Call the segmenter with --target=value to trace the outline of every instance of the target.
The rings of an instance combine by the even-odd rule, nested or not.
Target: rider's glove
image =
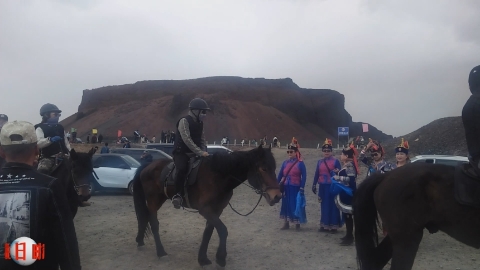
[[[62,138],[58,136],[53,136],[55,137],[51,137],[50,140],[52,142],[56,142],[62,140]]]

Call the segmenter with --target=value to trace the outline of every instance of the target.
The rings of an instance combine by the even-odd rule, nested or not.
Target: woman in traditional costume
[[[408,154],[409,150],[409,146],[408,141],[404,141],[403,137],[400,144],[395,148],[396,156],[396,164],[393,166],[396,168],[403,166],[411,162]]]
[[[336,158],[332,156],[332,141],[327,138],[322,146],[323,158],[318,161],[317,164],[313,181],[312,188],[313,193],[317,194],[317,182],[319,185],[318,196],[321,203],[320,212],[321,217],[320,220],[320,227],[318,231],[323,232],[329,231],[332,233],[336,233],[338,228],[342,227],[342,220],[341,222],[340,212],[334,202],[334,195],[330,193],[331,179],[341,168],[340,162]]]

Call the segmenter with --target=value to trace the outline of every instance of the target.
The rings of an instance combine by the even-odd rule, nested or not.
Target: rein
[[[257,189],[250,185],[245,183],[239,179],[233,176],[229,176],[232,178],[236,180],[242,184],[245,185],[255,191],[255,193],[260,194],[259,199],[256,204],[254,208],[249,212],[246,214],[242,214],[238,212],[238,211],[234,209],[230,202],[228,203],[231,209],[237,214],[241,216],[247,216],[254,212],[255,208],[256,209],[260,202],[262,198],[262,195],[266,194],[267,191],[271,189],[278,189],[280,188],[267,186],[264,190]]]

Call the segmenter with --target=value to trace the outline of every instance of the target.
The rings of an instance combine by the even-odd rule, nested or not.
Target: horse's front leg
[[[217,231],[219,238],[219,246],[217,250],[216,257],[216,262],[219,266],[224,267],[225,267],[226,263],[226,259],[227,253],[226,248],[226,244],[228,233],[227,227],[225,225],[219,218],[220,214],[216,214],[209,212],[199,213],[201,214],[207,219],[207,223],[213,225]],[[202,244],[204,244],[203,242],[202,240]],[[205,233],[204,236],[205,238]]]
[[[215,227],[210,223],[207,220],[203,236],[198,255],[198,260],[199,264],[203,267],[203,266],[210,265],[212,262],[208,259],[207,254],[208,245],[212,235]]]

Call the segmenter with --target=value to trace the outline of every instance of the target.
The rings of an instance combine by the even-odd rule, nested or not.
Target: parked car
[[[93,167],[98,179],[95,178],[91,184],[91,194],[93,195],[96,191],[110,189],[127,189],[133,196],[133,179],[137,169],[141,164],[136,160],[130,156],[125,154],[119,154],[110,153],[106,154],[95,154],[92,158]]]
[[[153,160],[163,159],[167,159],[172,160],[172,157],[168,154],[163,151],[156,149],[135,148],[112,148],[114,149],[110,149],[110,153],[126,154],[132,157],[141,163],[144,161],[140,158],[146,150],[147,151],[152,155]]]
[[[147,150],[148,149],[155,149],[160,150],[169,155],[172,156],[173,154],[174,144],[166,143],[150,143],[146,145]]]
[[[233,152],[233,151],[226,147],[219,145],[207,145],[207,152],[211,155],[217,152],[224,152],[229,153]]]
[[[439,164],[443,164],[452,166],[456,166],[459,164],[464,163],[468,163],[469,161],[467,157],[461,156],[441,155],[420,155],[411,159],[411,162],[421,162]]]

